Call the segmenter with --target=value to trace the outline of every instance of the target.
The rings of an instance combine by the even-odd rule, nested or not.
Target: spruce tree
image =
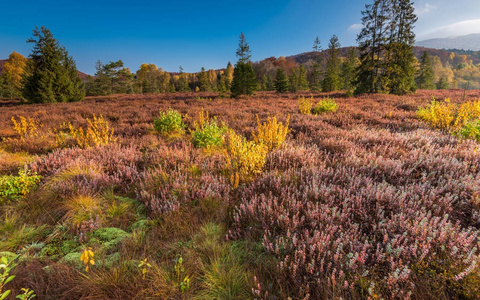
[[[250,62],[251,52],[247,43],[245,37],[242,32],[240,36],[239,47],[236,52],[238,60],[235,66],[233,74],[233,78],[231,86],[232,97],[237,97],[241,95],[252,95],[255,91],[257,87],[257,81],[255,73],[252,66]]]
[[[33,37],[26,42],[35,44],[27,64],[23,79],[24,84],[22,92],[23,96],[31,103],[64,102],[80,101],[84,99],[85,94],[84,85],[79,77],[74,60],[53,36],[53,35],[46,27],[42,26],[40,30],[36,27],[33,31]]]
[[[363,28],[357,39],[361,51],[356,93],[377,92],[389,92],[395,94],[403,94],[414,91],[416,87],[414,80],[415,69],[414,67],[415,59],[413,51],[415,36],[413,32],[414,24],[417,20],[411,0],[374,0],[373,4],[366,5],[366,10],[362,12],[362,20]]]
[[[424,51],[420,60],[420,72],[419,76],[417,80],[418,86],[421,89],[435,89],[436,87],[435,83],[434,82],[435,76],[433,70],[433,63],[432,59],[430,55],[427,51]]]
[[[356,78],[357,58],[357,52],[355,47],[351,47],[347,52],[345,61],[343,63],[341,69],[341,77],[343,81],[343,89],[348,91],[352,91],[354,89],[355,85]]]
[[[360,64],[357,71],[358,77],[357,77],[355,93],[376,93],[382,90],[383,63],[382,58],[387,42],[389,25],[388,21],[389,15],[389,7],[388,0],[374,0],[374,3],[365,5],[365,9],[362,13],[362,22],[363,28],[357,38],[359,44],[360,56]]]
[[[314,55],[314,63],[312,69],[312,80],[311,89],[315,91],[321,91],[322,79],[322,70],[321,72],[323,58],[321,53],[322,49],[321,46],[321,42],[318,35],[314,41],[313,49]]]
[[[340,53],[339,52],[340,44],[336,35],[333,35],[329,43],[328,53],[328,57],[326,63],[326,70],[324,78],[322,82],[322,90],[328,92],[335,91],[340,88],[340,66],[341,62],[339,57]]]
[[[177,82],[177,86],[176,90],[180,92],[190,92],[191,90],[188,84],[188,74],[184,73],[183,70],[182,66],[180,66],[179,69],[179,78]]]
[[[287,92],[288,88],[288,83],[287,78],[283,69],[284,68],[278,68],[276,74],[274,85],[275,85],[275,90],[280,93],[283,93]]]
[[[302,91],[305,91],[309,89],[307,75],[307,71],[303,65],[302,64],[299,68],[298,83],[298,89]]]
[[[296,92],[299,88],[298,83],[299,83],[297,71],[296,69],[292,69],[290,74],[288,77],[288,91],[292,92]]]
[[[398,95],[416,91],[415,76],[415,58],[413,50],[415,42],[415,35],[413,31],[414,24],[417,20],[411,0],[390,0],[390,23],[388,43],[386,47],[385,62],[385,88],[387,92]]]

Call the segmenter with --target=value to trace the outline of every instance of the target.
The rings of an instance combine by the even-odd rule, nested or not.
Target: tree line
[[[243,32],[239,38],[239,45],[236,53],[238,60],[234,66],[229,62],[223,70],[202,70],[196,73],[186,73],[181,66],[178,72],[172,74],[153,64],[142,64],[135,73],[126,68],[122,60],[107,63],[97,62],[95,74],[82,81],[78,74],[74,60],[46,27],[33,29],[33,38],[26,41],[34,45],[28,60],[18,53],[12,53],[4,67],[4,73],[0,79],[0,98],[22,98],[35,103],[80,101],[87,95],[107,95],[123,93],[137,94],[146,93],[191,92],[201,91],[208,92],[230,93],[233,98],[242,95],[252,95],[256,91],[276,91],[280,93],[311,90],[328,92],[342,90],[352,93],[383,93],[402,94],[413,92],[418,88],[426,89],[456,87],[453,74],[467,73],[473,64],[463,60],[454,68],[446,64],[441,71],[436,59],[425,52],[419,62],[415,57],[413,50],[415,39],[413,29],[417,18],[414,12],[413,2],[409,0],[373,0],[372,4],[367,4],[362,14],[363,29],[357,37],[358,47],[352,47],[342,56],[340,51],[341,47],[337,36],[333,35],[329,41],[327,49],[323,51],[319,37],[314,40],[311,59],[302,64],[298,64],[291,58],[270,58],[257,62],[251,62],[251,51]]]

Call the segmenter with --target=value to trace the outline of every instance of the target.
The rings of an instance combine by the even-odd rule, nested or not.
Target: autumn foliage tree
[[[26,65],[27,60],[24,56],[16,52],[12,52],[7,60],[4,65],[4,72],[0,78],[0,97],[5,98],[16,98],[21,97],[21,91],[23,86],[22,82],[22,78]]]

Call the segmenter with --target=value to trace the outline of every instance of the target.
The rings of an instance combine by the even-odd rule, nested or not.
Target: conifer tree
[[[298,82],[299,83],[297,71],[296,69],[292,69],[290,74],[288,77],[288,90],[291,92],[296,92],[299,88]]]
[[[388,31],[389,26],[388,21],[389,8],[387,0],[374,0],[374,3],[365,5],[365,9],[362,13],[362,20],[363,28],[357,38],[359,44],[360,56],[360,64],[358,68],[358,76],[356,84],[357,86],[355,93],[376,93],[382,90],[381,81],[381,77],[383,74],[383,66],[382,57],[386,47]]]
[[[287,92],[288,88],[288,83],[287,78],[283,69],[284,68],[278,68],[276,74],[274,85],[275,85],[275,90],[280,93],[283,93]]]
[[[311,89],[315,91],[321,91],[322,75],[322,70],[321,72],[323,58],[321,52],[322,51],[321,42],[318,35],[314,41],[313,49],[314,55],[314,63],[312,69],[312,80]]]
[[[33,49],[27,64],[23,79],[24,84],[22,92],[23,96],[30,102],[35,103],[80,101],[84,99],[85,92],[83,83],[79,77],[74,60],[53,36],[53,35],[46,27],[42,26],[41,29],[35,28],[33,31],[33,37],[26,41],[34,44]]]
[[[329,43],[328,53],[328,57],[326,63],[326,70],[324,78],[322,82],[322,90],[328,92],[335,91],[340,88],[340,66],[341,62],[339,57],[340,53],[339,52],[340,44],[336,35],[333,35]]]
[[[252,95],[255,91],[257,87],[257,82],[255,73],[252,66],[250,62],[251,52],[247,43],[245,37],[242,32],[240,36],[239,47],[236,52],[238,59],[237,63],[235,66],[233,74],[233,78],[231,87],[232,97],[237,97],[240,95]]]
[[[347,52],[345,61],[342,63],[341,72],[341,77],[343,81],[343,89],[348,90],[346,91],[351,91],[354,89],[355,85],[356,78],[357,58],[357,52],[355,47],[351,47]]]
[[[179,78],[177,82],[177,91],[182,92],[190,92],[191,90],[188,84],[188,74],[184,73],[183,70],[182,66],[180,66],[179,69]]]
[[[307,75],[307,71],[303,65],[302,64],[299,68],[298,77],[298,89],[302,91],[305,91],[309,89]]]
[[[435,77],[433,70],[433,63],[432,59],[430,55],[427,51],[424,51],[420,60],[420,72],[419,76],[417,80],[418,86],[421,89],[435,89],[435,85],[434,81]],[[443,82],[442,85],[444,85]]]
[[[386,47],[385,62],[385,89],[390,93],[400,95],[416,91],[415,76],[415,65],[416,59],[414,55],[413,49],[415,42],[415,35],[413,31],[414,24],[417,20],[411,0],[389,0],[390,9],[389,7],[390,14],[389,19],[390,25],[388,43]]]
[[[362,12],[362,20],[363,28],[357,39],[361,53],[358,74],[356,93],[377,92],[389,92],[395,94],[403,94],[414,91],[416,87],[414,80],[415,70],[414,66],[415,60],[413,49],[415,38],[413,27],[417,19],[411,0],[374,0],[373,4],[366,5],[366,10]]]

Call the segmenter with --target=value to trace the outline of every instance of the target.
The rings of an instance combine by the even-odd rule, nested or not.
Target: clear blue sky
[[[247,0],[147,1],[143,0],[131,1],[119,0],[115,1],[91,0],[78,1],[68,0],[59,1],[47,0],[0,0],[0,5],[3,11],[0,20],[0,59],[6,58],[13,50],[27,56],[32,46],[26,42],[35,26],[46,25],[75,59],[79,70],[91,74],[95,73],[95,61],[109,62],[121,59],[134,73],[142,63],[153,63],[167,71],[177,71],[181,64],[186,72],[196,72],[202,67],[215,69],[225,67],[228,61],[236,62],[235,52],[240,32],[244,33],[252,51],[252,60],[256,61],[271,56],[285,56],[311,51],[313,41],[318,34],[325,49],[332,34],[338,35],[342,46],[355,45],[355,39],[358,32],[362,8],[371,0],[341,0],[331,1],[309,0]],[[426,37],[446,29],[453,23],[479,18],[480,1],[462,0],[455,1],[455,6],[460,6],[456,18],[438,17],[442,11],[452,14],[451,1],[445,0],[419,1],[417,9],[421,14],[417,25],[418,31]]]

